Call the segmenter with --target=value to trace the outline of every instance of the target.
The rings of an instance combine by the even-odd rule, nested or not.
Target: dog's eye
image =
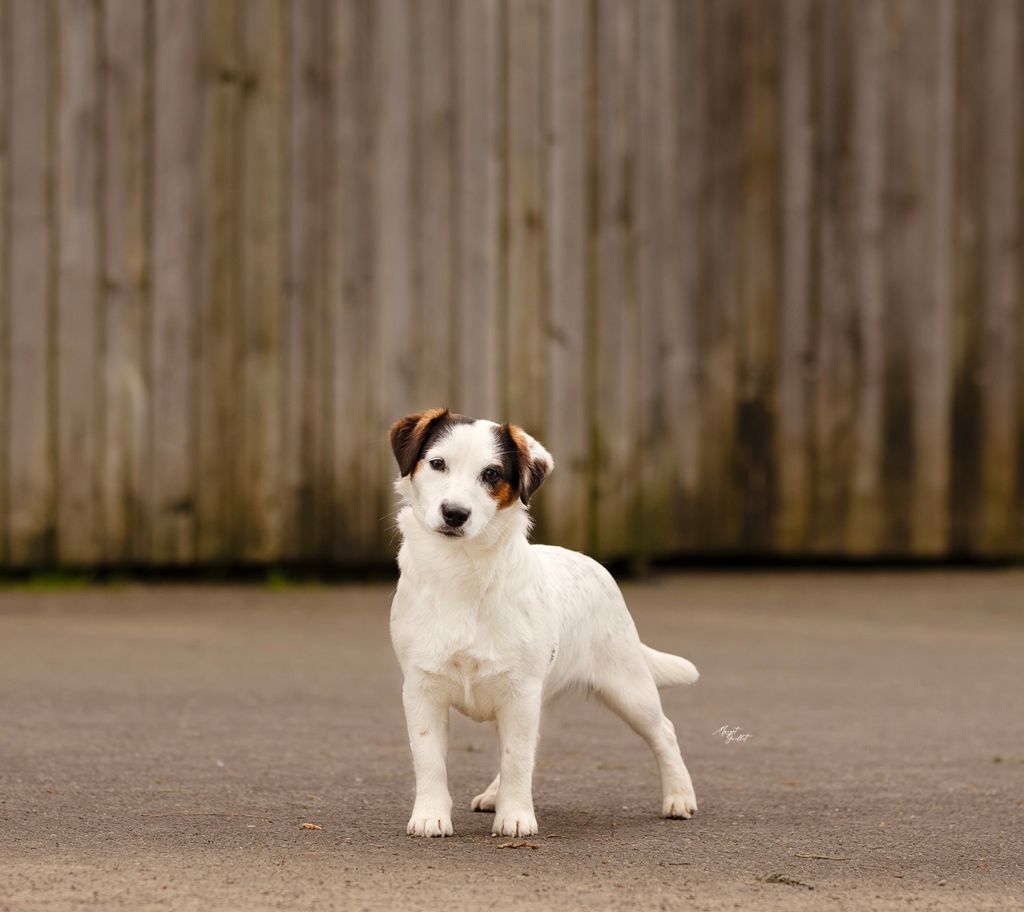
[[[492,484],[500,479],[500,472],[495,466],[490,466],[484,470],[481,476],[482,479],[485,483]]]
[[[429,461],[430,467],[437,471],[443,471],[446,466],[444,459],[440,458],[434,458]]]

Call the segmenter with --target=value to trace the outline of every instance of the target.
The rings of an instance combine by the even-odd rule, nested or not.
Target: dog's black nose
[[[463,525],[470,516],[471,510],[456,506],[451,506],[446,503],[441,508],[442,515],[447,525],[451,527],[459,527]]]

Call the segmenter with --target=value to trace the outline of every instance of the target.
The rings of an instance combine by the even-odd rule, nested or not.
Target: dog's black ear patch
[[[523,504],[528,504],[532,496],[543,483],[551,470],[551,465],[545,458],[531,458],[529,441],[526,434],[516,425],[504,424],[497,430],[501,446],[501,454],[507,477]]]
[[[523,456],[513,432],[513,426],[506,423],[501,425],[494,430],[498,441],[498,454],[502,464],[502,480],[495,490],[495,494],[500,508],[505,508],[514,503],[516,498],[520,496],[522,491],[521,478],[523,466]]]
[[[437,432],[449,422],[450,414],[448,408],[436,408],[424,412],[407,415],[394,423],[390,430],[390,442],[402,476],[407,476],[414,470],[428,444],[436,436]]]
[[[522,481],[520,495],[524,504],[528,504],[531,497],[543,483],[551,470],[550,464],[542,458],[536,458],[529,461],[528,469]]]

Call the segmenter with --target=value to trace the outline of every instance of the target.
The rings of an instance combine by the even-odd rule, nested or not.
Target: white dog
[[[401,574],[391,613],[391,638],[404,675],[403,699],[415,769],[416,798],[407,833],[421,837],[453,834],[446,766],[449,708],[453,706],[475,721],[496,720],[500,750],[500,775],[471,803],[474,810],[495,811],[492,834],[523,837],[537,833],[531,784],[543,705],[571,688],[596,694],[642,736],[653,752],[661,773],[664,817],[689,818],[697,808],[694,790],[669,719],[663,713],[657,687],[697,681],[698,671],[690,661],[643,645],[616,583],[600,564],[582,554],[557,547],[529,544],[529,500],[554,466],[545,447],[516,426],[466,418],[440,408],[402,418],[390,430],[391,443],[402,475],[395,486],[404,503],[397,517],[403,539],[398,558]]]

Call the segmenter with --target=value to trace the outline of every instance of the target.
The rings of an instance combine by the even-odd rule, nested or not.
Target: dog
[[[474,721],[496,721],[500,752],[500,772],[484,791],[471,800],[472,810],[494,812],[492,835],[524,837],[538,833],[531,789],[542,710],[552,699],[572,689],[594,694],[627,722],[649,745],[661,773],[663,817],[688,818],[698,809],[691,778],[680,753],[673,725],[663,712],[657,688],[696,681],[699,673],[689,660],[657,651],[642,643],[616,582],[603,566],[583,554],[558,547],[530,544],[530,500],[554,468],[554,459],[540,443],[516,425],[473,419],[439,408],[403,417],[390,428],[390,441],[401,475],[394,485],[402,503],[396,519],[402,538],[398,559],[400,577],[391,610],[391,637],[404,677],[402,696],[415,770],[415,802],[406,832],[413,836],[440,837],[453,835],[446,764],[449,710],[453,706]]]

